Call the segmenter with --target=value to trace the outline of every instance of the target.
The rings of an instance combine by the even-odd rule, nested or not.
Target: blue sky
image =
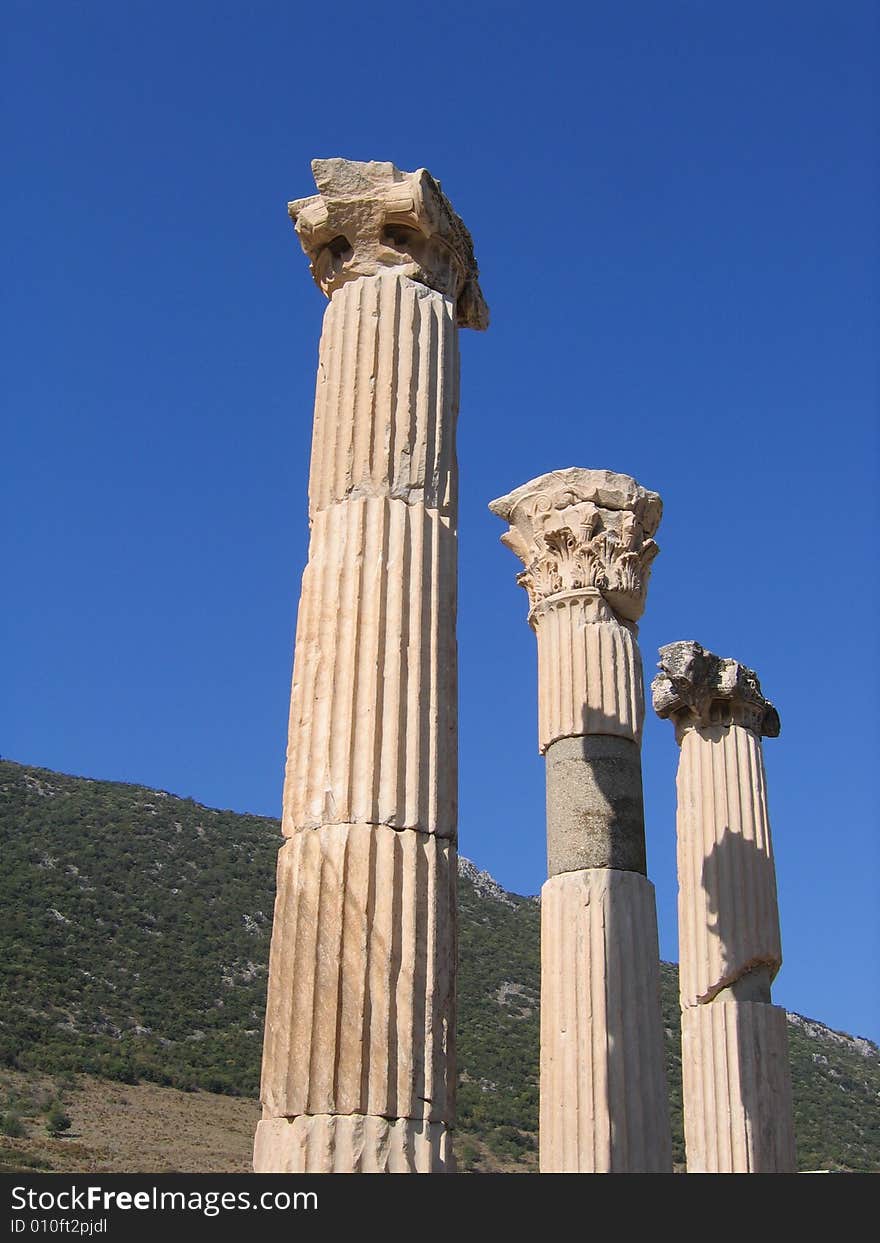
[[[765,744],[785,956],[775,1000],[845,1030],[880,1038],[877,793],[877,368],[876,7],[869,3],[739,3],[444,4],[441,9],[161,2],[8,4],[2,72],[9,175],[4,203],[7,427],[4,436],[3,756],[70,772],[155,785],[209,804],[276,815],[279,811],[295,612],[307,544],[306,483],[317,343],[323,306],[286,215],[286,200],[311,193],[310,158],[335,154],[431,169],[472,231],[493,321],[488,334],[464,333],[460,433],[461,850],[514,891],[537,892],[545,875],[543,768],[536,750],[536,655],[513,559],[486,502],[550,468],[577,465],[623,470],[663,495],[665,512],[640,644],[649,678],[659,644],[688,637],[755,667],[782,717],[782,736]],[[644,753],[649,869],[657,889],[663,957],[676,959],[674,827],[676,750],[670,725],[648,717]]]

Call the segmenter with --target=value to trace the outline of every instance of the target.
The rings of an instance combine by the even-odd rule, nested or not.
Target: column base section
[[[682,1011],[682,1063],[685,1135],[688,1173],[783,1173],[796,1171],[786,1012],[782,1008],[766,1004],[721,999]]]
[[[610,869],[588,869],[563,873],[549,879],[542,888],[542,977],[540,1104],[540,1172],[672,1172],[672,1152],[659,989],[659,958],[654,888],[641,874]]]
[[[261,1090],[263,1109],[268,1118],[350,1117],[451,1119],[455,1109],[455,1071],[456,851],[454,843],[410,830],[397,831],[384,826],[336,825],[294,833],[280,851],[269,974]]]
[[[316,1115],[262,1120],[257,1126],[254,1148],[254,1172],[259,1173],[309,1174],[326,1173],[455,1173],[451,1134],[445,1123],[411,1119],[391,1119],[367,1115]]]

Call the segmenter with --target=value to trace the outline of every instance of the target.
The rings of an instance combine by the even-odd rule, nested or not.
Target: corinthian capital
[[[774,705],[763,695],[756,672],[732,659],[718,657],[693,641],[681,641],[659,648],[659,672],[654,678],[651,689],[654,709],[661,718],[673,718],[679,738],[685,729],[734,724],[744,725],[759,736],[777,737],[780,731],[779,717]]]
[[[644,611],[650,567],[659,549],[653,538],[663,510],[659,495],[643,488],[632,477],[608,471],[570,468],[542,475],[488,505],[491,511],[510,523],[510,530],[500,538],[527,567],[516,579],[527,591],[532,609],[553,596],[575,591],[593,591],[623,622],[635,623]]]
[[[391,268],[451,298],[455,303],[459,326],[480,329],[488,327],[488,310],[480,289],[471,236],[435,179],[424,169],[404,173],[387,162],[359,162],[335,158],[312,161],[312,169],[319,194],[291,202],[288,208],[317,284],[328,297],[344,283]]]

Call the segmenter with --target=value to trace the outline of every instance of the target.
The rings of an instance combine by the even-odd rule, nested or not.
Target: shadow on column
[[[730,1066],[729,1037],[724,1050],[728,1074],[738,1082],[742,1116],[741,1122],[733,1100],[729,1120],[731,1152],[740,1151],[739,1164],[745,1163],[747,1172],[784,1172],[796,1169],[793,1142],[791,1091],[785,1010],[771,1004],[771,984],[781,964],[773,949],[773,929],[778,926],[775,872],[772,855],[725,824],[721,837],[703,861],[702,884],[706,896],[709,934],[719,941],[721,970],[701,1005],[725,1006],[724,1018],[728,1024],[735,1014],[736,1067]],[[719,1102],[717,1127],[724,1124]],[[744,1127],[744,1134],[735,1133],[738,1126]],[[713,1043],[712,1058],[719,1052]]]
[[[583,891],[588,910],[570,910],[579,925],[571,934],[571,959],[561,969],[574,976],[568,996],[576,1000],[573,1031],[556,1033],[562,1041],[577,1041],[571,1097],[564,1107],[572,1112],[564,1128],[585,1162],[592,1144],[594,1168],[614,1172],[672,1172],[671,1139],[659,981],[659,953],[654,892],[645,875],[644,815],[639,744],[618,734],[590,734],[556,740],[546,752],[548,875],[588,872]],[[585,950],[594,964],[585,978]]]

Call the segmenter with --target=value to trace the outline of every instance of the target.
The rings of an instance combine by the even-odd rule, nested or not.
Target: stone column
[[[286,841],[279,854],[262,1072],[263,1119],[256,1130],[254,1168],[259,1172],[450,1172],[455,1086],[456,837],[457,807],[456,534],[457,482],[455,423],[458,406],[458,325],[484,329],[487,323],[470,236],[428,172],[402,173],[391,165],[331,159],[312,163],[319,194],[290,204],[290,213],[317,283],[329,299],[320,346],[309,490],[311,538],[298,612],[282,826]]]
[[[659,958],[654,889],[646,877],[640,748],[644,698],[636,622],[643,612],[650,566],[658,548],[652,538],[661,517],[661,499],[624,475],[571,468],[543,475],[489,505],[511,528],[501,539],[527,567],[517,580],[529,592],[529,620],[538,644],[539,746],[546,759],[548,878],[542,890],[542,952],[540,1103],[540,1168],[542,1172],[672,1172],[671,1144],[659,988]]]
[[[660,649],[660,672],[651,684],[656,713],[673,721],[681,750],[678,773],[677,846],[679,889],[680,986],[685,1137],[689,1172],[793,1172],[796,1166],[785,1010],[771,1004],[770,985],[781,964],[780,934],[761,738],[779,735],[779,715],[763,695],[755,672],[732,660],[719,658],[693,642],[676,642]]]

